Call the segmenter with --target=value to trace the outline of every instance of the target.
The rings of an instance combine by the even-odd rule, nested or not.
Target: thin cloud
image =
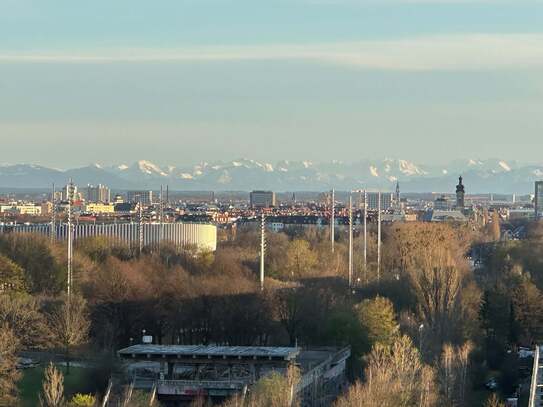
[[[51,63],[93,63],[184,62],[296,60],[318,63],[334,64],[354,68],[421,71],[428,70],[477,70],[543,67],[543,34],[472,34],[466,35],[431,36],[397,40],[385,40],[299,45],[294,44],[246,46],[210,47],[196,47],[181,49],[152,50],[148,49],[122,49],[111,51],[80,53],[38,53],[18,54],[0,53],[0,62]]]
[[[460,5],[481,4],[499,5],[510,4],[542,4],[543,0],[300,0],[306,4],[321,5],[380,5],[403,4],[420,4],[437,5],[441,4],[445,5],[456,4]]]

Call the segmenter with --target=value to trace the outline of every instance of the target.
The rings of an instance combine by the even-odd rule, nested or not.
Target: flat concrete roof
[[[300,349],[293,347],[264,347],[242,346],[216,346],[194,345],[160,345],[138,344],[119,350],[118,355],[128,357],[150,355],[164,357],[219,358],[263,358],[268,359],[270,358],[288,360],[293,360],[299,355]]]

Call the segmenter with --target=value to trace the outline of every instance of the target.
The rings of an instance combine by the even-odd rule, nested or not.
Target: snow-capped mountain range
[[[114,189],[126,189],[143,188],[156,189],[161,185],[167,185],[174,190],[238,190],[269,189],[279,191],[318,191],[333,188],[346,190],[359,188],[393,190],[398,180],[404,192],[453,192],[459,175],[463,176],[467,192],[478,193],[488,192],[503,193],[527,193],[532,191],[534,181],[543,179],[543,164],[528,164],[497,159],[479,160],[459,160],[440,166],[428,166],[401,159],[362,160],[350,163],[338,161],[322,162],[300,161],[282,161],[271,163],[242,159],[230,161],[204,162],[189,166],[163,166],[144,160],[131,164],[121,164],[114,166],[104,166],[96,164],[74,169],[62,170],[31,164],[0,164],[0,188],[46,188],[53,183],[64,185],[70,177],[79,185],[104,183]]]

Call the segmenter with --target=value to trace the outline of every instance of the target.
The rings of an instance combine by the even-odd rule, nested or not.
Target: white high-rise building
[[[111,199],[110,189],[106,186],[99,184],[97,186],[89,185],[87,187],[86,195],[86,199],[88,202],[99,203],[109,203]]]
[[[367,192],[367,206],[369,210],[377,210],[378,208],[379,196],[379,192]],[[391,208],[393,204],[393,194],[389,192],[381,192],[381,210],[387,210]]]

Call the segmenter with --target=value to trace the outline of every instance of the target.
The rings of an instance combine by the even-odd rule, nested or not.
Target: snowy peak
[[[101,183],[116,189],[148,188],[154,189],[167,183],[172,189],[185,190],[236,190],[269,189],[278,191],[301,190],[322,191],[333,187],[337,189],[378,188],[384,191],[393,191],[398,180],[403,191],[421,192],[454,190],[459,175],[464,176],[467,192],[505,192],[528,193],[532,191],[534,181],[543,179],[543,164],[522,164],[512,160],[494,159],[482,160],[478,159],[460,160],[436,166],[423,165],[404,159],[385,158],[348,162],[336,161],[320,162],[283,160],[276,163],[271,163],[244,158],[227,161],[204,162],[194,165],[159,165],[147,160],[142,160],[130,165],[124,164],[108,166],[90,165],[86,167],[64,170],[53,169],[33,164],[0,164],[0,187],[14,187],[47,188],[53,182],[61,186],[71,177],[80,185]]]
[[[167,177],[168,175],[167,173],[162,170],[159,166],[149,161],[143,160],[141,160],[136,163],[136,165],[140,172],[141,172],[148,175],[158,175],[163,177]]]

